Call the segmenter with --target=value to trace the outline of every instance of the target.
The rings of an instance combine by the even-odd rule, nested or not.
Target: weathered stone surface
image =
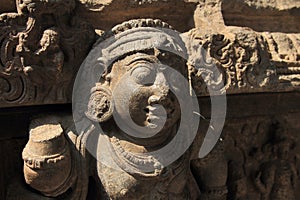
[[[5,160],[0,166],[0,199],[64,199],[77,200],[94,199],[236,199],[295,200],[300,198],[299,126],[300,108],[300,27],[299,2],[294,0],[249,1],[225,0],[70,0],[64,1],[26,0],[8,1],[0,0],[0,124],[0,154]],[[226,94],[226,102],[220,102],[214,110],[213,101]],[[212,151],[204,157],[202,150],[204,146],[209,144],[213,147]],[[199,110],[194,107],[196,99]]]
[[[76,73],[93,40],[92,28],[81,20],[83,19],[89,22],[99,33],[127,19],[134,18],[139,16],[161,18],[180,31],[186,31],[195,26],[197,28],[185,33],[188,55],[192,61],[198,61],[201,57],[199,50],[195,50],[197,46],[207,51],[207,55],[215,59],[211,62],[220,68],[220,73],[212,72],[206,67],[200,70],[196,66],[194,86],[198,95],[207,95],[202,82],[196,77],[214,73],[214,79],[210,84],[217,88],[218,81],[223,80],[226,85],[222,90],[228,93],[268,92],[291,91],[297,90],[299,83],[299,34],[286,30],[280,33],[270,32],[256,32],[246,28],[227,26],[226,13],[236,9],[229,9],[232,5],[238,8],[244,6],[257,6],[255,12],[261,8],[271,9],[276,12],[283,9],[295,17],[291,9],[298,9],[298,3],[292,4],[288,7],[284,7],[280,2],[274,3],[246,2],[240,6],[240,2],[231,1],[217,1],[213,0],[203,2],[191,1],[187,3],[183,1],[170,2],[166,1],[82,1],[75,10],[76,15],[71,17],[68,13],[75,7],[75,2],[71,1],[67,2],[67,6],[62,6],[61,2],[36,5],[39,9],[34,11],[26,7],[26,3],[17,3],[18,13],[1,14],[1,20],[3,36],[10,40],[2,40],[1,69],[0,107],[27,105],[38,105],[52,103],[70,103],[72,84]],[[292,20],[288,27],[297,27],[297,20]],[[191,14],[194,9],[194,26],[191,22],[192,18]],[[268,22],[263,22],[269,26],[275,27]],[[278,22],[281,28],[282,21],[272,20]],[[246,23],[243,27],[252,27]],[[71,26],[66,22],[71,19]],[[50,8],[61,8],[55,11]],[[188,19],[181,19],[185,15]],[[236,18],[236,14],[231,15]],[[80,30],[81,34],[76,34]]]
[[[131,19],[140,18],[151,18],[155,19],[157,18],[170,24],[177,30],[182,32],[188,30],[194,26],[193,19],[193,14],[196,4],[194,3],[188,3],[183,0],[125,0],[127,1],[119,0],[80,0],[77,11],[79,16],[80,16],[94,26],[95,29],[105,30],[109,30],[114,26],[118,24]]]
[[[91,91],[86,115],[90,120],[101,124],[103,129],[99,129],[89,122],[88,127],[92,134],[101,135],[98,140],[96,153],[97,163],[97,177],[99,177],[105,191],[103,198],[107,196],[111,199],[197,199],[199,192],[189,167],[190,157],[189,145],[180,142],[183,139],[192,143],[192,128],[188,127],[188,123],[193,117],[192,111],[188,113],[188,118],[180,120],[181,111],[179,101],[173,93],[171,87],[180,88],[179,84],[172,84],[168,78],[175,71],[185,77],[188,73],[188,68],[185,61],[180,57],[185,47],[178,34],[172,35],[167,24],[158,20],[146,19],[139,19],[126,22],[112,29],[111,35],[102,37],[89,55],[90,63],[85,63],[83,71],[79,71],[78,82],[74,85],[78,92],[78,97],[86,96],[84,92],[90,84],[84,85],[83,82],[86,76],[90,77],[89,73],[81,73],[87,70],[94,73],[103,67],[104,71],[102,77],[100,72],[96,73],[96,82],[91,82],[94,86]],[[129,133],[121,127],[113,125],[129,121],[126,111],[128,109],[132,119],[139,127],[132,126],[128,123]],[[80,103],[78,110],[86,110],[82,105],[87,105],[84,100],[78,102],[75,94],[74,101]],[[178,137],[174,138],[181,122],[185,128]],[[163,146],[170,142],[168,158],[163,152]],[[156,105],[161,105],[166,108],[166,118],[164,119],[162,109]],[[76,121],[82,119],[82,116],[74,119]],[[177,148],[181,154],[176,156]],[[165,119],[165,124],[160,128],[161,124]],[[98,54],[101,47],[103,54]],[[189,89],[184,94],[189,96]],[[75,104],[75,113],[78,114]],[[114,37],[119,39],[109,40]],[[186,104],[191,104],[187,99]],[[181,86],[185,83],[180,81]]]
[[[79,67],[90,47],[94,38],[94,31],[90,26],[81,20],[71,15],[71,11],[75,8],[75,0],[65,1],[46,2],[40,1],[16,1],[18,13],[4,13],[0,15],[1,38],[0,89],[0,101],[1,107],[28,105],[37,105],[51,103],[65,103],[69,102],[73,80]]]
[[[0,13],[8,12],[12,12],[16,11],[15,1],[13,0],[1,0],[0,3],[1,7],[0,8]]]
[[[277,32],[290,33],[299,33],[300,29],[299,21],[300,17],[300,5],[299,1],[288,0],[288,1],[281,0],[265,1],[250,1],[224,0],[222,3],[222,11],[224,20],[226,25],[231,26],[229,25],[248,27],[252,28],[253,30],[262,32],[263,31]]]

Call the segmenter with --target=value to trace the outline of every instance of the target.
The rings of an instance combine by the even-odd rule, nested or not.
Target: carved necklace
[[[117,165],[123,170],[127,173],[133,176],[137,176],[141,179],[153,178],[157,178],[161,180],[168,179],[170,174],[176,175],[177,174],[184,169],[184,163],[187,156],[183,156],[176,161],[171,165],[173,167],[164,167],[159,160],[154,157],[148,153],[133,153],[128,151],[121,145],[120,141],[117,137],[113,136],[110,137],[106,136],[108,141],[110,150],[110,154]]]
[[[114,136],[110,138],[110,143],[109,147],[110,147],[111,154],[114,160],[119,167],[126,172],[134,176],[138,176],[141,178],[157,177],[162,173],[163,169],[163,168],[159,161],[152,156],[150,156],[146,154],[139,154],[130,152],[124,149],[120,143],[120,140]]]

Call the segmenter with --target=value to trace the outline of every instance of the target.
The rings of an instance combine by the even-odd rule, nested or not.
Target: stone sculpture
[[[83,200],[88,199],[204,199],[224,200],[273,199],[278,200],[299,198],[300,149],[298,136],[299,130],[300,96],[299,3],[289,0],[289,4],[280,0],[268,1],[248,0],[244,1],[226,0],[127,0],[16,0],[14,5],[11,0],[0,0],[0,35],[0,154],[4,162],[0,166],[0,199],[44,200],[55,199]],[[226,95],[227,103],[219,103],[216,110],[212,109],[214,100]],[[201,151],[205,145],[212,147],[204,153]],[[192,106],[197,104],[201,109],[197,110]]]
[[[166,167],[156,155],[151,156],[151,152],[159,150],[173,139],[179,127],[181,113],[179,103],[174,94],[171,87],[179,87],[178,83],[172,83],[173,79],[168,78],[173,73],[169,68],[173,69],[187,78],[188,68],[184,59],[178,56],[182,54],[181,50],[185,48],[178,38],[173,38],[164,31],[168,25],[158,20],[142,19],[129,21],[115,27],[112,32],[118,37],[117,43],[122,43],[119,47],[112,42],[106,47],[116,60],[109,66],[104,66],[103,76],[99,75],[100,81],[92,88],[86,114],[91,120],[101,124],[103,131],[107,147],[99,139],[97,151],[97,172],[107,197],[111,199],[196,199],[199,193],[189,167],[190,157],[189,149]],[[162,109],[156,105],[162,105],[166,110],[166,119],[162,129],[154,136],[145,138],[147,133],[134,128],[124,129],[119,123],[123,120],[127,120],[125,112],[129,109],[130,116],[135,124],[155,130],[164,123]],[[169,45],[175,53],[164,51],[165,45]],[[130,35],[136,35],[137,32],[145,33],[136,39]],[[185,137],[189,137],[189,129],[185,129]],[[155,38],[158,31],[161,38]],[[120,118],[116,117],[111,117],[114,113]],[[105,42],[100,40],[99,46]],[[155,41],[159,44],[153,47]],[[133,137],[134,132],[139,135]],[[176,148],[181,148],[179,144]]]
[[[105,67],[104,75],[97,74],[99,80],[91,90],[89,101],[84,107],[86,116],[92,123],[89,130],[84,132],[80,135],[88,140],[82,143],[88,144],[89,135],[102,135],[106,138],[98,141],[97,155],[96,180],[100,179],[104,191],[100,198],[120,199],[197,199],[199,191],[190,169],[191,149],[186,149],[168,165],[163,164],[164,160],[159,160],[159,157],[151,156],[151,152],[159,149],[173,140],[177,133],[180,122],[181,112],[179,102],[172,92],[181,86],[177,83],[173,83],[169,76],[176,72],[187,78],[189,73],[186,60],[181,57],[182,51],[185,47],[180,38],[174,38],[163,31],[168,25],[158,20],[142,19],[127,22],[118,26],[114,30],[127,32],[123,38],[119,38],[118,42],[122,41],[123,46],[117,46],[114,50],[114,42],[107,47],[112,52],[117,52],[116,61]],[[60,124],[43,124],[39,127],[32,128],[29,140],[23,152],[25,181],[33,188],[39,191],[45,196],[56,197],[67,195],[66,198],[76,198],[74,192],[67,194],[68,189],[79,190],[76,181],[81,181],[76,173],[74,175],[73,163],[78,161],[74,155],[70,154],[69,148],[74,149],[76,142],[70,139],[66,140],[65,137],[69,138],[70,134],[64,134]],[[162,129],[152,137],[144,138],[133,137],[120,128],[112,116],[115,112],[122,118],[127,108],[135,124],[155,130],[162,125]],[[152,43],[145,42],[140,38],[133,40],[131,36],[145,28],[151,28],[145,38],[154,37],[156,31],[160,31],[161,39],[156,47],[152,47]],[[188,124],[184,124],[183,136],[186,140],[190,136]],[[163,50],[164,46],[159,45],[169,44],[175,53],[168,52]],[[92,129],[100,123],[104,132],[98,132]],[[166,113],[165,123],[163,123],[163,111],[157,104],[164,106]],[[133,43],[142,41],[139,46],[135,46],[131,49]],[[140,134],[148,134],[137,130],[129,129]],[[176,148],[183,148],[178,140]],[[36,153],[35,149],[46,149]],[[99,46],[104,39],[100,38]],[[116,51],[123,48],[127,51]],[[83,198],[84,191],[80,190]],[[48,180],[49,184],[43,185]],[[93,173],[86,176],[93,176]],[[130,90],[135,92],[130,94]],[[170,71],[172,68],[175,72]],[[64,171],[60,172],[63,167]]]
[[[85,149],[83,135],[79,136],[75,135],[72,119],[67,113],[63,116],[54,116],[56,115],[41,116],[31,121],[30,130],[31,128],[29,139],[22,153],[22,157],[24,161],[24,165],[23,169],[25,181],[31,188],[27,188],[21,184],[15,185],[12,191],[17,189],[20,193],[20,194],[9,191],[7,199],[49,199],[53,198],[62,199],[87,199],[89,169],[88,154],[85,153]]]
[[[255,183],[257,187],[262,194],[261,199],[272,199],[276,200],[291,199],[295,199],[294,189],[296,185],[297,173],[294,163],[290,161],[289,153],[293,145],[291,140],[289,136],[286,132],[287,130],[279,125],[277,125],[274,135],[274,143],[271,148],[272,148],[272,160],[262,164],[260,170],[257,174],[255,178]]]
[[[88,51],[94,39],[94,33],[92,28],[87,24],[75,17],[71,16],[71,12],[75,7],[75,1],[52,1],[46,2],[42,1],[16,1],[17,13],[4,13],[0,15],[1,38],[1,64],[0,79],[2,83],[0,88],[3,94],[1,98],[1,104],[9,106],[12,105],[29,105],[33,103],[40,104],[54,102],[66,102],[70,92],[69,84],[73,81],[75,75],[85,55]]]

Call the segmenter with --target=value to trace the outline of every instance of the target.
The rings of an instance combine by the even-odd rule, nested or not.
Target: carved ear
[[[99,83],[97,83],[96,86],[91,89],[91,94],[88,105],[88,109],[85,113],[87,117],[93,121],[98,122],[103,122],[108,120],[112,115],[114,106],[113,104],[111,90],[106,86],[102,85]]]

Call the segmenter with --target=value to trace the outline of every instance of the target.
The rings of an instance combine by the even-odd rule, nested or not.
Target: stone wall
[[[0,199],[204,199],[277,199],[300,199],[299,187],[300,159],[299,141],[300,97],[300,4],[295,0],[250,1],[222,0],[61,0],[54,1],[34,0],[0,0],[0,124],[2,128],[0,135],[0,154],[3,159],[0,169]],[[146,130],[138,128],[129,130],[130,134],[120,128],[118,122],[122,120],[129,123],[127,113],[139,126],[152,127],[159,126],[162,120],[166,122],[153,138],[140,138],[139,134],[146,134]],[[165,147],[178,137],[179,141],[162,155],[153,153]],[[154,104],[162,104],[166,111],[156,114],[161,109]],[[177,137],[181,122],[184,134]],[[213,148],[205,153],[201,150],[207,145]],[[173,75],[174,69],[182,75]],[[196,100],[200,109],[194,109]],[[166,165],[167,159],[175,158]],[[182,152],[176,158],[177,150]]]

